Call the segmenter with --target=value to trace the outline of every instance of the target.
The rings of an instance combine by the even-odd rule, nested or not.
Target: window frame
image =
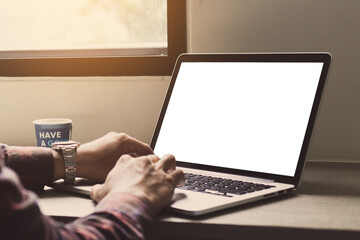
[[[14,53],[13,57],[9,57],[9,52],[0,53],[0,76],[7,77],[53,76],[147,76],[171,76],[173,67],[178,56],[182,53],[186,52],[186,0],[167,0],[167,14],[168,20],[167,24],[168,38],[168,42],[167,55],[119,56],[103,56],[81,57],[73,57],[69,56],[65,57],[28,57],[29,54],[18,52]]]

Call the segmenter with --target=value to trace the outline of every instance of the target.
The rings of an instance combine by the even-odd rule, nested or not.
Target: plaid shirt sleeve
[[[1,239],[46,239],[51,240],[70,239],[105,239],[109,240],[114,239],[144,239],[142,221],[149,219],[148,214],[150,210],[147,204],[138,198],[130,194],[120,193],[105,197],[98,205],[93,214],[84,217],[67,224],[57,222],[50,217],[42,214],[37,203],[37,198],[34,193],[23,188],[21,183],[16,173],[5,165],[5,159],[9,157],[9,153],[6,146],[0,144],[0,229]]]
[[[5,145],[2,145],[3,152],[6,165],[17,173],[23,186],[27,188],[35,191],[39,191],[43,189],[44,185],[53,181],[54,177],[54,162],[51,148],[31,147],[9,147]]]

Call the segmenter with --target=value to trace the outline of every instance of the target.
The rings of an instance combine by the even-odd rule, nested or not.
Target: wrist
[[[92,165],[91,156],[82,145],[77,149],[77,177],[86,178],[90,178],[91,174],[91,169],[93,169]]]

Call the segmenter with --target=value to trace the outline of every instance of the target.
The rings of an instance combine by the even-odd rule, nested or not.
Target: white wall
[[[188,0],[189,50],[193,52],[251,52],[292,51],[321,51],[330,52],[333,57],[333,61],[323,103],[314,136],[310,153],[310,158],[323,159],[335,159],[360,160],[360,27],[360,0],[222,0]]]
[[[150,141],[169,81],[169,77],[98,77],[76,78],[52,78],[48,77],[38,78],[0,78],[0,101],[1,105],[0,130],[0,142],[12,145],[36,145],[35,132],[32,121],[39,118],[62,117],[73,119],[73,139],[83,143],[92,140],[105,134],[110,131],[125,132],[145,142]]]

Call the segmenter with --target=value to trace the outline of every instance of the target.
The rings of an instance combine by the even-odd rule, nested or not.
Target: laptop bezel
[[[313,132],[325,87],[331,61],[331,55],[328,53],[243,53],[193,54],[186,53],[179,56],[176,62],[169,85],[160,114],[156,126],[150,145],[152,149],[154,149],[168,105],[177,77],[182,62],[322,62],[323,66],[320,77],[311,111],[306,130],[296,169],[294,176],[287,176],[235,169],[198,164],[183,162],[177,160],[177,165],[181,167],[192,168],[203,170],[226,173],[246,176],[258,178],[271,179],[278,182],[293,184],[295,188],[299,185],[301,178],[301,174],[303,170],[311,141],[311,137]]]

